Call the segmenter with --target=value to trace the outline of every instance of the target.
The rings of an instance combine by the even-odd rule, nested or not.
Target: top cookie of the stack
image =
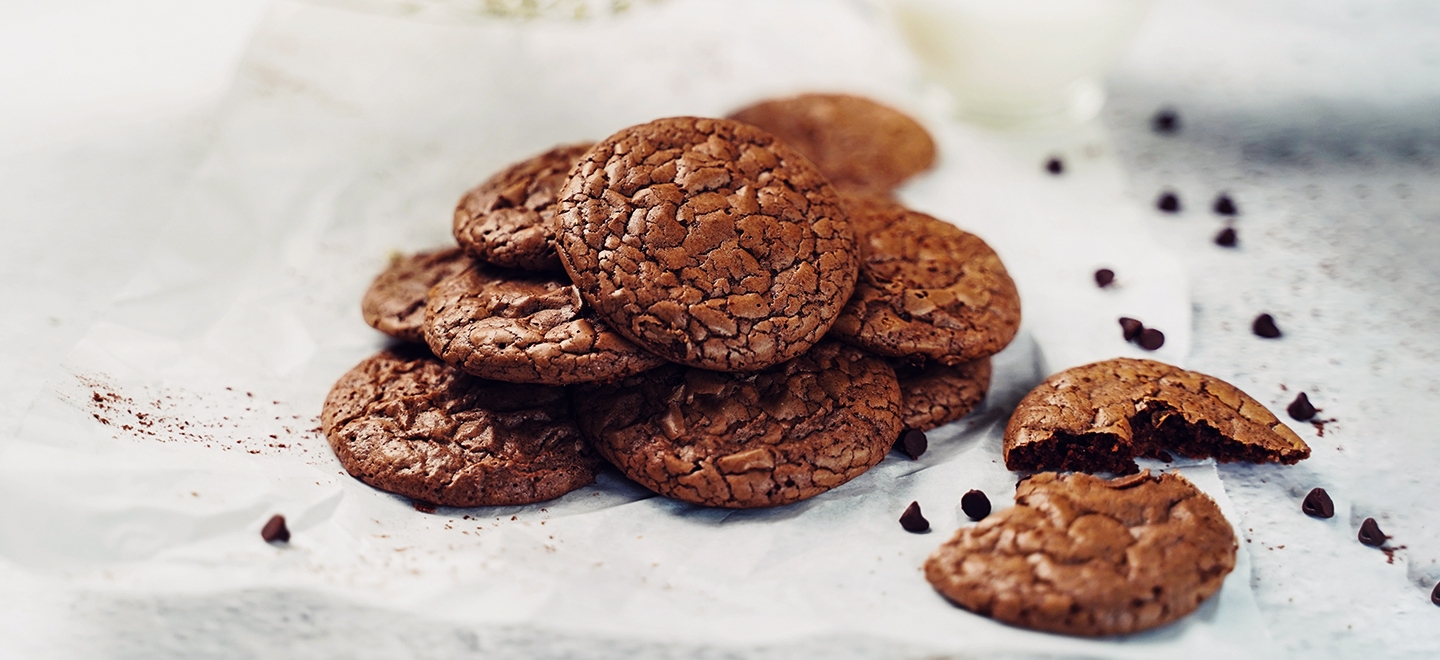
[[[858,262],[855,238],[835,189],[810,162],[763,130],[732,120],[677,117],[626,128],[596,145],[579,161],[561,194],[558,250],[562,263],[587,302],[622,334],[667,359],[692,366],[723,371],[755,371],[794,357],[816,344],[831,326],[854,288]]]

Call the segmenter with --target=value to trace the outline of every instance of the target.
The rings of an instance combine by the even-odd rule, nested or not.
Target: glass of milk
[[[1003,127],[1078,124],[1095,116],[1105,101],[1101,78],[1130,42],[1153,0],[888,0],[903,33],[934,78],[953,93],[961,119]]]

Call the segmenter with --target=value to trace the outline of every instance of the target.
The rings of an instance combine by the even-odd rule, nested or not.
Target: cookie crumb
[[[1107,288],[1114,282],[1115,274],[1111,269],[1106,268],[1102,268],[1095,271],[1094,276],[1095,281],[1098,287],[1103,288]]]
[[[987,496],[980,490],[972,489],[963,495],[960,502],[961,508],[965,515],[973,521],[977,521],[982,519],[989,515],[992,509],[991,504]]]
[[[436,512],[437,508],[437,504],[419,500],[414,500],[412,504],[415,510],[422,513],[432,514]]]
[[[1045,167],[1046,171],[1053,175],[1057,176],[1063,174],[1065,168],[1063,160],[1058,157],[1052,157],[1047,160]]]
[[[1295,421],[1307,421],[1313,418],[1318,410],[1310,402],[1306,393],[1301,392],[1287,408],[1288,413]]]
[[[1238,236],[1236,230],[1231,227],[1226,227],[1216,234],[1214,241],[1217,245],[1228,248],[1232,248],[1238,246]]]
[[[1254,334],[1263,338],[1273,339],[1282,336],[1282,333],[1276,324],[1274,319],[1269,313],[1263,313],[1256,317],[1252,324],[1252,330]]]
[[[894,448],[909,456],[912,460],[917,459],[928,449],[928,441],[925,433],[918,429],[908,428],[903,430],[897,439]]]
[[[1309,492],[1302,502],[1302,512],[1309,516],[1324,519],[1332,518],[1334,514],[1334,505],[1327,492],[1323,488],[1317,487]]]
[[[1360,527],[1357,537],[1362,544],[1372,547],[1381,547],[1389,537],[1382,532],[1374,518],[1366,518]]]
[[[1234,216],[1238,215],[1238,209],[1233,200],[1226,194],[1222,193],[1216,197],[1212,207],[1214,212],[1219,215],[1226,216]]]
[[[1177,111],[1167,108],[1158,111],[1151,117],[1151,127],[1154,132],[1164,134],[1173,134],[1179,131],[1180,127],[1180,119]]]
[[[930,528],[928,521],[922,516],[918,502],[913,501],[905,510],[899,519],[900,525],[907,531],[913,533],[920,533],[927,532]]]
[[[260,534],[263,540],[268,543],[288,543],[290,537],[290,533],[286,525],[285,518],[281,515],[277,514],[272,516],[262,528]]]
[[[1156,208],[1167,213],[1178,213],[1181,209],[1181,205],[1178,196],[1173,192],[1166,192],[1161,194],[1157,199],[1156,204]]]

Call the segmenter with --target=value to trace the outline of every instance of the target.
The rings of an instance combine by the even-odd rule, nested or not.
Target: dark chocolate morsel
[[[1230,227],[1226,227],[1216,234],[1214,241],[1217,245],[1224,247],[1235,247],[1238,243],[1238,236],[1236,230]]]
[[[1151,125],[1153,130],[1158,133],[1170,134],[1178,131],[1180,127],[1180,121],[1178,113],[1171,109],[1162,109],[1154,114],[1151,119]]]
[[[1115,275],[1111,269],[1103,268],[1095,271],[1094,278],[1097,285],[1101,288],[1105,288],[1109,286],[1113,283]]]
[[[285,519],[282,515],[276,514],[269,519],[262,529],[260,533],[263,540],[270,543],[279,542],[287,542],[290,538],[290,533],[286,525]]]
[[[1317,487],[1311,490],[1304,499],[1302,503],[1302,512],[1312,517],[1327,519],[1334,517],[1334,505],[1327,492],[1322,488]]]
[[[1163,346],[1165,340],[1162,332],[1153,328],[1145,328],[1140,333],[1138,339],[1138,344],[1144,349],[1150,351],[1156,350]]]
[[[1160,195],[1156,202],[1156,207],[1160,210],[1169,213],[1178,213],[1180,210],[1180,203],[1177,195],[1172,192],[1165,192]]]
[[[1213,210],[1216,214],[1227,216],[1234,216],[1238,214],[1238,210],[1232,199],[1227,194],[1221,194],[1214,199]]]
[[[1120,317],[1119,322],[1122,328],[1122,333],[1125,340],[1130,341],[1135,339],[1140,335],[1144,328],[1143,324],[1139,321],[1135,319],[1127,317]]]
[[[1064,171],[1064,162],[1058,157],[1052,157],[1046,161],[1045,168],[1051,175],[1061,175]]]
[[[1437,583],[1431,593],[1431,600],[1434,605],[1440,606],[1440,583]]]
[[[1288,413],[1295,421],[1307,421],[1314,417],[1317,411],[1315,407],[1310,402],[1306,393],[1301,392],[1287,408]]]
[[[917,502],[912,501],[899,519],[900,523],[905,530],[912,533],[921,533],[929,530],[930,526],[928,522],[921,513],[920,508]]]
[[[1258,315],[1252,325],[1252,331],[1257,335],[1263,338],[1277,338],[1283,335],[1275,323],[1274,318],[1268,313]]]
[[[1362,544],[1373,547],[1381,547],[1389,537],[1382,532],[1373,518],[1366,518],[1363,522],[1359,530],[1357,537]]]
[[[982,491],[972,489],[963,495],[960,502],[961,508],[965,515],[973,521],[978,521],[988,516],[991,511],[991,504],[988,498]]]
[[[907,428],[902,431],[895,443],[894,448],[904,453],[912,459],[917,459],[928,449],[928,443],[927,438],[924,432],[920,430],[911,428]]]

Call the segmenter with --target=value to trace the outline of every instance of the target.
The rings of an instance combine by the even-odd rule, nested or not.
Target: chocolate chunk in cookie
[[[1014,507],[992,515],[975,526],[961,529],[925,561],[925,577],[940,594],[963,608],[1023,628],[1065,634],[1091,636],[1125,634],[1157,627],[1184,617],[1217,591],[1236,563],[1237,539],[1215,502],[1178,474],[1151,475],[1147,472],[1110,481],[1085,474],[1039,474],[1018,484]]]
[[[801,354],[823,337],[853,289],[857,262],[854,237],[835,190],[807,160],[765,132],[737,121],[672,117],[628,128],[597,144],[581,161],[562,194],[560,248],[562,262],[587,302],[620,333],[665,358],[691,366],[722,371],[750,371],[765,368]]]
[[[443,279],[461,271],[471,264],[471,259],[458,248],[451,248],[391,259],[389,267],[376,278],[361,300],[362,315],[368,324],[380,331],[400,339],[417,343],[424,341],[421,327],[424,319],[426,296],[430,288]]]
[[[1212,457],[1222,462],[1238,461],[1294,463],[1310,456],[1310,447],[1260,403],[1233,386],[1216,378],[1151,360],[1119,358],[1068,369],[1047,379],[1023,398],[1008,422],[1002,449],[1008,469],[1020,471],[1071,470],[1128,474],[1137,470],[1134,456],[1159,458],[1165,450],[1192,457]]]
[[[902,392],[902,419],[906,427],[923,430],[929,430],[964,417],[984,398],[989,388],[992,370],[989,357],[951,367],[935,362],[917,365],[906,360],[892,360]]]
[[[640,348],[617,333],[585,307],[578,292],[562,273],[504,270],[478,263],[434,286],[428,300],[423,337],[437,356],[473,375],[501,381],[555,385],[618,379],[662,365],[665,360]]]
[[[374,487],[428,503],[459,507],[524,504],[551,499],[592,482],[601,462],[583,440],[571,416],[564,388],[487,381],[468,375],[416,348],[389,350],[365,360],[339,379],[327,397],[320,417],[323,430],[343,467],[353,476]]]
[[[892,369],[881,360],[836,342],[823,342],[798,358],[756,373],[727,373],[670,365],[607,386],[582,386],[575,391],[575,410],[580,427],[599,452],[634,480],[660,494],[696,504],[732,508],[766,507],[786,504],[812,497],[851,480],[883,459],[901,428],[899,388]]]
[[[531,270],[561,270],[561,265],[554,248],[558,224],[555,217],[559,193],[568,178],[570,170],[591,145],[591,143],[559,147],[512,165],[491,177],[466,193],[458,204],[453,217],[453,233],[458,243],[472,255],[498,266]]]
[[[996,354],[1012,340],[1019,327],[1021,312],[1017,289],[995,252],[981,239],[933,217],[898,206],[847,196],[846,201],[860,235],[861,267],[855,292],[831,330],[834,337],[882,355],[896,357],[924,357],[951,366]]]
[[[833,94],[806,94],[790,98],[765,101],[734,112],[729,118],[759,127],[775,135],[812,161],[837,188],[885,195],[907,179],[932,167],[936,159],[936,149],[933,139],[921,125],[903,113],[865,98]]]

